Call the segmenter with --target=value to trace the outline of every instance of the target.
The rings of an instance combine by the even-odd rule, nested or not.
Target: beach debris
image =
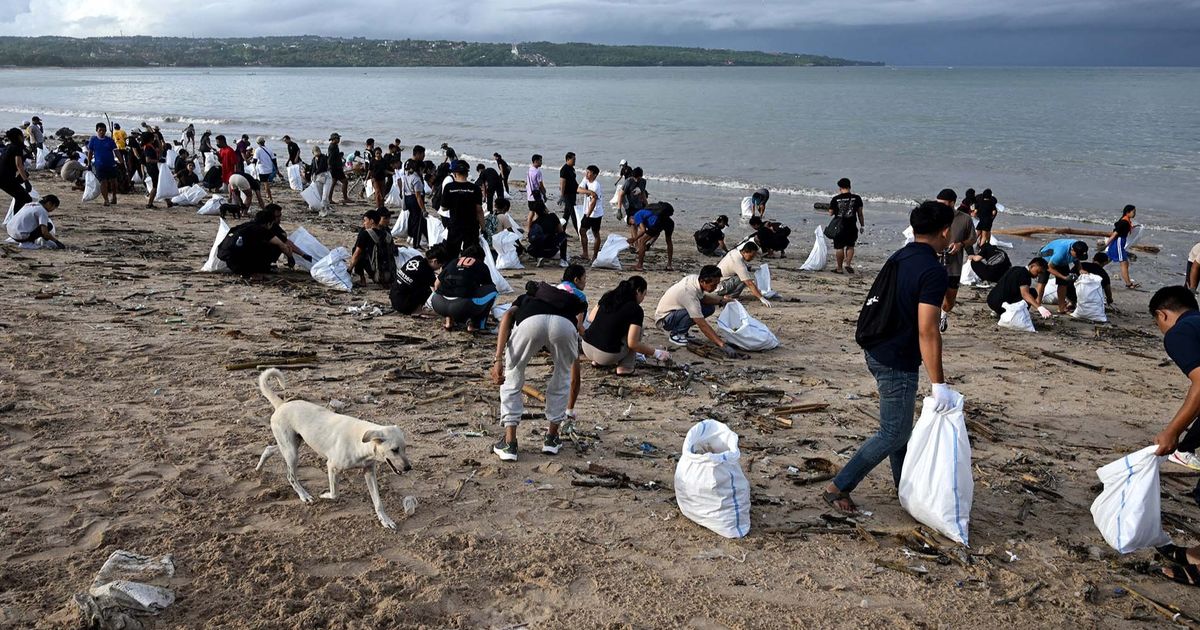
[[[361,306],[350,306],[346,307],[346,314],[358,315],[360,319],[366,319],[383,315],[383,310],[380,306],[372,304],[368,302],[364,302]]]
[[[535,388],[529,385],[524,385],[522,388],[522,392],[528,396],[537,400],[545,404],[546,399],[544,394]]]
[[[1104,373],[1108,371],[1108,368],[1100,366],[1063,355],[1059,353],[1048,350],[1042,350],[1042,355],[1051,358],[1098,372]]]
[[[834,478],[839,469],[831,460],[819,458],[804,458],[801,468],[789,467],[788,473],[794,485],[802,486],[829,480]]]
[[[577,476],[571,482],[573,486],[588,487],[621,488],[652,490],[660,489],[661,485],[654,481],[642,482],[632,479],[627,474],[600,465],[589,462],[586,467],[574,467],[573,469]]]
[[[915,577],[923,577],[929,573],[928,569],[922,565],[914,565],[910,566],[899,562],[876,558],[873,563],[878,567],[884,568],[911,575]]]
[[[283,351],[281,352],[262,355],[255,358],[224,365],[226,371],[236,371],[252,369],[265,369],[271,367],[279,368],[289,366],[298,366],[311,367],[319,361],[316,352]]]
[[[149,619],[174,603],[175,597],[173,591],[150,582],[162,582],[174,575],[174,564],[170,554],[157,559],[123,550],[117,550],[112,553],[98,572],[89,590],[75,595],[72,600],[78,606],[80,626],[97,630],[138,630],[151,627],[154,623]]]
[[[1037,591],[1046,586],[1043,581],[1038,581],[1029,587],[1015,594],[1005,597],[997,599],[992,602],[993,605],[1006,605],[1014,603],[1021,602],[1023,606],[1027,606],[1030,602],[1032,597]]]
[[[405,513],[406,517],[410,517],[415,513],[418,506],[418,502],[415,496],[409,495],[404,497],[402,504],[404,513]]]
[[[343,401],[337,399],[333,399],[329,401],[328,406],[332,411],[339,412],[343,410],[347,407],[347,403]]]
[[[1127,586],[1123,590],[1148,605],[1157,612],[1175,623],[1194,628],[1200,626],[1200,620],[1193,616],[1183,611],[1175,605],[1158,601],[1136,590],[1131,586]]]

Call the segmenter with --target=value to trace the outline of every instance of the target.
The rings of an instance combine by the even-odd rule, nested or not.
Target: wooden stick
[[[525,394],[545,404],[546,400],[545,395],[530,385],[527,384],[523,386],[522,391]]]
[[[306,355],[282,358],[264,357],[250,361],[228,364],[224,366],[227,371],[234,371],[250,369],[257,369],[260,365],[270,364],[277,366],[281,366],[316,363],[318,358],[314,355]]]
[[[826,403],[806,403],[793,405],[776,407],[771,411],[771,415],[787,415],[801,413],[808,413],[826,410],[830,405]]]
[[[886,560],[877,557],[873,562],[877,566],[890,569],[899,572],[904,573],[918,577],[923,577],[928,571],[923,572],[898,562]]]
[[[1127,592],[1148,604],[1155,610],[1172,621],[1193,628],[1197,627],[1198,622],[1197,619],[1185,613],[1177,607],[1169,603],[1165,604],[1157,601],[1139,592],[1132,587],[1128,585],[1124,587]]]
[[[1059,353],[1047,350],[1043,350],[1041,355],[1054,359],[1103,373],[1108,371],[1108,368],[1096,365],[1060,354]]]
[[[1018,513],[1016,520],[1018,524],[1023,524],[1028,517],[1033,504],[1033,500],[1027,496],[1023,501]]]
[[[1044,582],[1038,581],[1027,589],[1017,594],[994,600],[992,605],[1005,605],[1020,601],[1031,596],[1037,591],[1046,586]]]

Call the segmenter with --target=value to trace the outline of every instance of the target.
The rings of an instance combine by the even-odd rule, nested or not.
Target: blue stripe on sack
[[[740,507],[737,498],[734,476],[730,473],[731,496],[733,500],[735,512],[735,528],[740,538],[746,534],[742,529],[740,521]]]
[[[472,298],[473,303],[480,306],[485,305],[490,302],[494,300],[498,297],[498,293],[492,292],[482,297]]]
[[[1118,510],[1117,527],[1117,547],[1119,551],[1123,545],[1121,544],[1122,534],[1123,514],[1126,502],[1126,489],[1131,482],[1134,472],[1129,463],[1129,456],[1127,455],[1121,460],[1125,463],[1127,471],[1127,478],[1121,492],[1121,499],[1120,506]]]
[[[959,481],[958,476],[959,454],[957,448],[959,433],[958,426],[952,423],[951,426],[953,433],[955,447],[953,450],[953,463],[955,473],[953,477],[954,510],[955,524],[958,530],[960,538],[965,546],[968,539],[966,533],[962,527],[960,515],[961,511],[960,506]]]

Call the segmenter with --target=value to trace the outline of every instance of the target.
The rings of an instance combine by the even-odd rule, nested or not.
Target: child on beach
[[[1139,284],[1131,280],[1129,266],[1128,239],[1133,228],[1133,220],[1136,216],[1136,207],[1132,204],[1124,206],[1121,218],[1114,224],[1114,228],[1110,235],[1104,241],[1103,245],[1110,260],[1119,263],[1121,276],[1125,283],[1127,288],[1131,289],[1138,288]]]

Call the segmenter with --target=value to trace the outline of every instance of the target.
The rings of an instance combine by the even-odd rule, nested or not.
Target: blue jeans
[[[886,366],[878,362],[869,353],[865,353],[867,367],[876,379],[880,402],[880,429],[864,443],[833,480],[833,484],[842,492],[851,493],[867,474],[886,458],[890,458],[894,483],[898,486],[907,445],[912,430],[919,371],[908,372]]]
[[[686,335],[694,324],[693,319],[685,309],[678,309],[668,313],[664,319],[661,327],[670,334],[675,334]],[[702,304],[702,314],[706,318],[714,313],[716,309],[715,305]]]

